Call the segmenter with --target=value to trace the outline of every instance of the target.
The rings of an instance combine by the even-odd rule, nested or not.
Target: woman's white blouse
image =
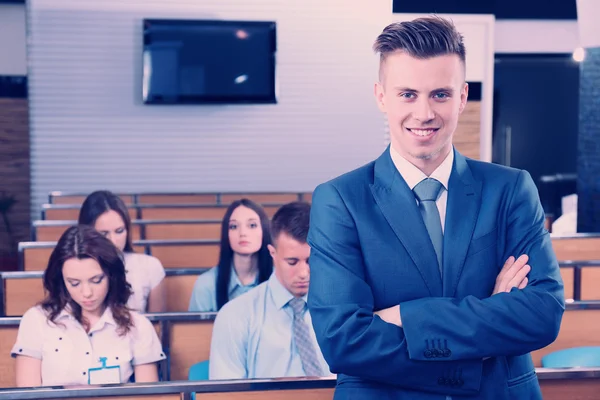
[[[145,254],[137,253],[124,253],[124,262],[126,270],[126,277],[127,281],[132,287],[133,293],[128,302],[128,306],[132,309],[142,313],[147,311],[148,298],[151,290],[158,286],[165,276],[165,271],[160,261],[156,258]]]
[[[121,383],[128,382],[133,373],[134,366],[157,362],[166,358],[157,334],[149,319],[136,312],[131,312],[133,326],[130,331],[123,336],[118,336],[117,327],[110,309],[106,310],[98,322],[87,333],[83,327],[71,314],[64,310],[58,316],[55,324],[48,321],[46,312],[41,307],[37,306],[28,310],[22,317],[16,342],[10,354],[14,357],[20,355],[27,356],[41,360],[41,369],[42,385],[79,385],[88,383],[88,369],[101,367],[100,358],[107,357],[106,366],[119,366]]]

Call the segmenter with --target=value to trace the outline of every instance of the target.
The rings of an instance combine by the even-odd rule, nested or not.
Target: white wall
[[[585,48],[593,48],[600,47],[600,25],[599,21],[600,17],[600,1],[596,0],[577,0],[577,5],[579,29],[581,41],[581,46]]]
[[[390,1],[349,2],[342,0],[287,2],[276,0],[147,0],[143,2],[136,0],[29,0],[29,50],[30,72],[32,200],[34,213],[51,190],[84,191],[106,188],[116,191],[311,191],[319,183],[361,165],[378,156],[383,149],[383,120],[372,97],[372,86],[377,72],[377,59],[371,50],[372,43],[392,14]],[[141,57],[142,43],[141,22],[143,17],[277,20],[279,100],[278,105],[182,106],[146,106],[141,104]]]
[[[26,30],[25,5],[21,4],[0,4],[0,75],[13,75],[22,76],[27,75],[26,56]]]
[[[217,191],[240,190],[273,191],[310,191],[319,183],[366,162],[377,156],[383,148],[384,122],[371,97],[377,59],[371,54],[371,44],[383,27],[393,19],[390,0],[351,2],[341,0],[290,2],[275,0],[144,0],[29,0],[29,79],[31,110],[32,200],[35,213],[50,190],[85,191],[104,188],[120,191]],[[244,19],[268,19],[278,21],[278,75],[280,87],[280,103],[275,105],[235,106],[145,106],[141,104],[141,19],[145,17]],[[573,21],[496,21],[493,47],[496,52],[568,52],[577,46],[577,24]]]
[[[580,46],[579,39],[578,23],[574,20],[561,21],[557,20],[497,20],[495,26],[495,53],[570,53]],[[600,3],[600,0],[591,0],[591,1]]]

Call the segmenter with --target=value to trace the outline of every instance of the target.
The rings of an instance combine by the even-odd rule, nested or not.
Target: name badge
[[[107,366],[106,363],[107,357],[102,357],[98,359],[101,362],[102,366],[98,368],[90,368],[88,371],[88,384],[92,385],[109,384],[121,384],[120,372],[120,368],[118,365],[112,366]]]

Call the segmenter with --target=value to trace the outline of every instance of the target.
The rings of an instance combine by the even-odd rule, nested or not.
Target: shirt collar
[[[115,323],[114,317],[110,308],[111,307],[107,307],[101,317],[96,324],[97,329],[101,329],[105,324],[110,324],[117,327],[116,321]],[[74,319],[74,316],[72,314],[71,308],[68,304],[60,313],[57,318],[57,320],[65,318],[70,318]]]
[[[273,272],[268,281],[268,287],[276,307],[279,310],[286,306],[294,297],[281,283],[274,272]],[[307,294],[301,297],[306,302],[307,300]]]
[[[411,190],[420,182],[428,177],[423,172],[403,157],[390,145],[390,154],[393,162],[398,171]],[[452,169],[454,157],[454,149],[452,149],[442,163],[433,172],[430,177],[438,180],[448,191],[448,184]]]

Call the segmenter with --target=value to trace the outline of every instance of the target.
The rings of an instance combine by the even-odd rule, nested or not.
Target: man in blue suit
[[[434,17],[388,25],[378,38],[373,48],[380,54],[380,78],[374,89],[378,107],[387,115],[392,145],[375,161],[321,185],[314,191],[309,235],[311,274],[308,302],[318,342],[332,372],[339,375],[334,399],[542,399],[530,352],[550,344],[557,336],[564,308],[563,285],[535,185],[527,172],[465,158],[452,147],[452,137],[467,100],[468,86],[465,82],[465,51],[462,37],[450,22]]]

